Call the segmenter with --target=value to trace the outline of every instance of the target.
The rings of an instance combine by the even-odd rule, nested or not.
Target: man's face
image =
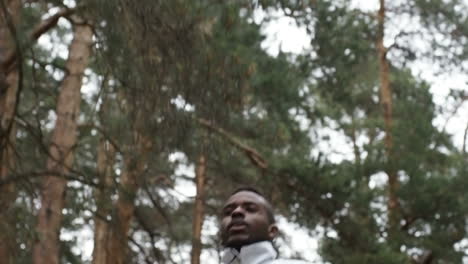
[[[247,191],[240,191],[230,197],[224,206],[222,212],[221,235],[223,246],[237,248],[260,241],[272,240],[276,235],[278,230],[275,224],[270,222],[267,210],[267,202],[263,197],[253,192]]]

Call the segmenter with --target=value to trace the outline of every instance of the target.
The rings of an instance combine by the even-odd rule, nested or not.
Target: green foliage
[[[69,184],[62,232],[76,232],[91,225],[99,202],[93,196],[97,188],[105,189],[110,196],[105,206],[112,209],[121,187],[120,177],[127,157],[140,158],[135,145],[135,132],[144,135],[153,142],[144,171],[137,177],[141,188],[134,194],[136,207],[130,233],[131,239],[129,261],[137,263],[147,260],[170,264],[173,252],[191,245],[193,198],[180,202],[180,195],[173,189],[180,183],[190,184],[194,179],[179,167],[194,165],[202,153],[207,157],[207,172],[205,213],[212,219],[217,217],[223,201],[237,186],[254,185],[264,191],[279,213],[311,230],[320,225],[327,232],[321,239],[320,256],[331,263],[410,263],[428,253],[433,255],[435,263],[460,263],[466,254],[454,246],[466,237],[467,185],[466,153],[459,153],[450,136],[433,125],[437,112],[428,83],[413,74],[406,63],[428,54],[412,51],[390,62],[390,80],[393,93],[393,163],[389,164],[384,147],[384,121],[379,99],[379,71],[375,43],[377,23],[374,14],[350,8],[349,1],[315,1],[309,6],[303,1],[260,1],[255,5],[247,1],[182,0],[142,2],[82,0],[77,13],[94,26],[96,41],[88,78],[95,77],[99,81],[90,83],[96,90],[82,96],[78,141],[74,149],[75,161],[69,176],[78,180]],[[14,176],[21,176],[14,213],[17,218],[18,263],[29,263],[34,232],[37,195],[41,176],[28,177],[45,169],[58,91],[63,77],[65,60],[45,47],[35,45],[25,51],[23,85],[17,116],[18,124],[16,151],[18,165]],[[466,17],[459,1],[415,1],[402,6],[418,17],[434,41],[439,33],[450,39],[450,44],[431,42],[429,46],[448,53],[447,58],[429,56],[441,64],[462,64],[466,57]],[[281,10],[307,28],[312,40],[309,53],[294,55],[282,52],[274,58],[262,49],[262,24],[252,23],[255,8],[263,8],[270,20],[268,11]],[[397,234],[389,239],[386,183],[379,183],[378,179],[390,165],[398,174],[399,225]],[[116,150],[112,184],[104,188],[99,185],[97,169],[97,146],[102,138],[109,140]],[[52,4],[63,5],[52,0],[49,5],[29,4],[24,7],[21,31],[25,37]],[[328,129],[341,136],[352,151],[338,160],[332,158],[333,151],[341,151],[341,146],[323,150],[322,145],[337,139],[323,134]],[[81,263],[86,261],[71,249],[81,246],[74,240],[61,242],[63,263]],[[232,142],[239,142],[260,154],[268,165],[260,169],[246,150]],[[65,26],[53,28],[54,42],[65,43],[71,29]],[[220,246],[213,236],[203,248],[214,251]],[[403,47],[398,45],[389,49],[388,58],[395,51]],[[214,128],[202,126],[200,119],[209,121]],[[175,153],[184,157],[176,161],[170,158]],[[452,94],[461,101],[465,94]],[[396,19],[391,12],[387,20]]]

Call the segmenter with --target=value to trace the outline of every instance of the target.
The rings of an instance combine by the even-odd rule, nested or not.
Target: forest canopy
[[[218,263],[221,249],[217,228],[221,206],[232,191],[241,186],[255,186],[272,202],[278,217],[308,234],[319,243],[299,252],[289,245],[294,238],[284,229],[278,241],[280,254],[321,263],[396,263],[421,264],[468,263],[467,211],[468,161],[468,48],[468,2],[460,0],[357,1],[345,0],[235,0],[173,0],[169,1],[89,0],[0,0],[0,262],[45,264],[72,263],[114,264],[127,263]],[[279,19],[288,19],[294,28],[303,30],[309,43],[301,50],[272,52],[267,42],[279,27]]]

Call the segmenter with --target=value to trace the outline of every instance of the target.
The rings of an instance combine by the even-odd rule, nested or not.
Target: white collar
[[[269,260],[273,260],[277,258],[277,253],[270,241],[263,241],[244,246],[241,248],[240,252],[233,248],[225,248],[223,254],[222,263],[224,264],[237,263],[232,261],[237,258],[241,264],[259,264]]]

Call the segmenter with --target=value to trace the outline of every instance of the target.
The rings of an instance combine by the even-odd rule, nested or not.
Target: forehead
[[[240,191],[229,197],[229,198],[225,204],[225,206],[232,204],[252,203],[264,205],[266,204],[266,200],[263,197],[256,193],[248,191]]]

